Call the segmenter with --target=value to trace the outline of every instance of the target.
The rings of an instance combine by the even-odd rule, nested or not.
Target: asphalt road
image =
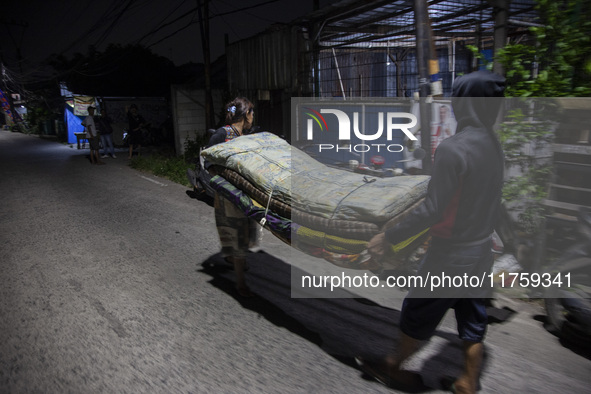
[[[264,235],[262,252],[249,255],[248,281],[256,297],[242,300],[234,290],[233,273],[221,267],[212,206],[188,196],[186,187],[129,168],[123,150],[117,159],[107,158],[104,167],[89,164],[88,151],[27,135],[0,130],[0,393],[379,393],[392,391],[364,377],[354,365],[353,355],[378,356],[395,349],[400,298],[357,288],[354,298],[292,298],[290,288],[294,272],[323,273],[326,263],[299,255],[271,235]],[[481,393],[589,393],[591,385],[591,362],[588,354],[564,345],[543,328],[543,310],[536,303],[500,299],[496,305],[514,310],[509,319],[489,326]],[[461,368],[461,342],[456,338],[453,315],[448,315],[436,334],[407,365],[420,373],[436,393],[440,377],[458,374]]]

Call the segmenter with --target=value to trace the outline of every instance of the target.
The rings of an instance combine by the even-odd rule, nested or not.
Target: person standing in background
[[[98,130],[103,147],[103,155],[100,157],[104,158],[108,157],[108,152],[110,152],[112,158],[116,158],[114,150],[113,138],[112,137],[113,133],[112,122],[111,118],[107,114],[106,109],[101,109],[100,117],[95,117],[94,120]]]
[[[91,106],[87,108],[88,112],[88,116],[83,120],[82,124],[85,128],[86,136],[89,142],[90,152],[90,159],[92,164],[106,164],[99,159],[99,138],[94,119],[95,107]]]
[[[137,104],[132,104],[129,109],[128,113],[129,131],[128,142],[129,140],[129,154],[128,159],[132,158],[134,146],[137,146],[138,156],[141,154],[141,147],[143,138],[142,135],[142,129],[148,126],[148,123],[144,119],[138,112]]]

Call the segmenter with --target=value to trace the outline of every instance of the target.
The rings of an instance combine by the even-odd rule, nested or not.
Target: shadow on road
[[[211,276],[210,284],[234,297],[245,308],[257,313],[275,325],[286,329],[318,346],[328,354],[348,366],[358,368],[353,357],[360,356],[370,359],[378,358],[395,351],[399,332],[398,325],[400,311],[383,307],[367,299],[349,298],[291,298],[291,283],[292,267],[283,261],[263,252],[250,254],[247,259],[249,269],[247,273],[247,283],[256,296],[252,298],[241,298],[235,289],[234,274],[232,270],[219,254],[211,256],[203,262],[200,271]],[[431,376],[436,383],[444,376],[458,376],[462,369],[462,343],[454,333],[437,330],[435,336],[443,339],[447,342],[435,354],[428,357],[420,372],[424,376]],[[486,356],[483,364],[486,369]]]
[[[578,332],[570,328],[568,324],[563,325],[561,332],[557,333],[548,328],[547,316],[541,315],[537,315],[533,319],[543,324],[547,328],[548,333],[559,339],[561,345],[576,354],[587,359],[591,360],[591,343],[588,335],[582,335]]]
[[[205,193],[199,193],[193,190],[187,190],[186,193],[189,198],[195,199],[199,201],[201,201],[212,207],[214,206],[214,202],[213,198],[212,198]]]

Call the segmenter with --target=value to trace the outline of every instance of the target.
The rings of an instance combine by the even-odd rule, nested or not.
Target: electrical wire
[[[134,0],[130,0],[127,4],[119,13],[105,30],[103,33],[95,43],[94,46],[97,47],[109,36],[112,31],[114,27],[119,21],[121,18],[130,7],[132,4]]]
[[[217,17],[220,17],[240,12],[244,12],[248,10],[256,8],[273,3],[280,1],[278,0],[270,0],[259,3],[253,5],[240,8],[218,14],[212,15],[209,18],[210,21]],[[189,23],[157,41],[152,43],[147,46],[149,48],[175,35],[189,27],[192,23],[197,23],[197,21],[189,22]],[[185,17],[191,13],[191,11],[197,11],[197,7],[196,7],[174,20],[176,21],[181,19]]]
[[[239,36],[234,27],[233,24],[230,23],[226,21],[226,17],[225,19],[223,15],[220,17],[225,25],[232,31],[235,36]],[[212,8],[217,9],[215,2],[213,5],[212,3]],[[223,3],[226,3],[222,1],[220,1]]]
[[[162,28],[164,27],[164,22],[178,10],[181,6],[185,4],[186,3],[182,0],[181,0],[176,7],[167,14],[150,32],[143,36],[135,42],[135,44],[139,44],[141,40],[142,40],[148,36],[152,36],[158,31]]]
[[[125,16],[129,16],[143,9],[150,4],[150,1],[144,1],[130,0],[126,2],[114,0],[109,6],[96,20],[91,26],[73,40],[60,51],[56,52],[57,55],[64,54],[94,35],[99,34],[91,46],[98,49],[112,33],[116,26],[123,22]],[[42,65],[38,65],[21,74],[13,72],[13,80],[17,83],[25,84],[37,82],[45,82],[56,78],[60,78],[69,73],[76,73],[87,76],[103,76],[115,70],[126,55],[124,52],[119,59],[110,59],[106,64],[99,51],[99,57],[92,63],[82,64],[89,57],[81,57],[79,62],[75,63],[68,69],[56,74],[49,75]],[[159,32],[185,18],[191,16],[190,20],[184,25],[164,37],[145,45],[148,49],[172,37],[199,21],[195,18],[197,6],[179,16],[166,22],[185,2],[181,1],[174,6],[152,29],[137,40],[131,41],[128,45],[135,45],[153,37]],[[230,24],[225,21],[225,16],[243,12],[262,20],[266,20],[247,11],[279,1],[280,0],[268,0],[259,3],[222,12],[217,12],[209,16],[210,20],[220,17],[232,29],[234,34],[239,35]],[[81,18],[83,14],[89,10],[94,1],[88,0],[77,17]]]

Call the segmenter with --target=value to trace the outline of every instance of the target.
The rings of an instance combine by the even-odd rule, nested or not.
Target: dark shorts
[[[100,146],[99,139],[99,137],[98,136],[94,137],[88,138],[89,146],[91,150],[99,150]]]
[[[484,299],[455,299],[443,298],[439,299],[417,298],[406,298],[403,303],[400,324],[401,331],[411,337],[420,340],[425,340],[431,337],[447,311],[452,307],[455,311],[455,315],[457,323],[458,337],[463,340],[474,342],[482,342],[486,333],[488,318]]]
[[[487,279],[482,287],[474,286],[457,287],[453,286],[447,289],[438,289],[434,291],[425,287],[411,289],[403,304],[400,325],[403,332],[413,338],[421,340],[427,339],[432,336],[439,323],[449,309],[454,309],[456,318],[459,337],[463,340],[475,342],[481,342],[485,336],[488,319],[485,300],[490,294],[491,289]],[[493,260],[490,239],[478,243],[459,245],[453,245],[443,242],[433,242],[421,265],[418,274],[424,277],[444,274],[450,277],[471,277],[482,278],[490,272]]]

